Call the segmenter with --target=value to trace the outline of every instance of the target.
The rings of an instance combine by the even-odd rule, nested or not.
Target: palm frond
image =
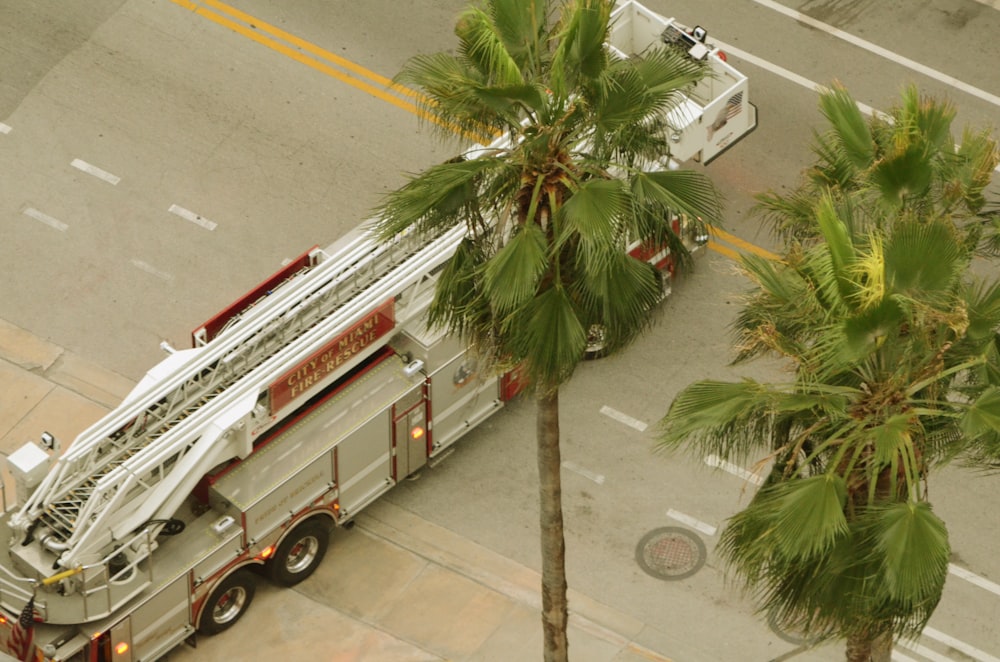
[[[862,520],[861,536],[871,540],[871,553],[880,566],[880,572],[874,587],[878,593],[889,605],[881,607],[883,611],[896,617],[897,632],[913,635],[920,632],[930,617],[940,598],[947,575],[950,552],[946,527],[926,502],[907,501],[868,508]]]
[[[592,257],[585,246],[578,252],[576,277],[570,286],[585,313],[588,323],[602,326],[605,351],[613,352],[629,343],[653,323],[649,311],[657,302],[661,295],[660,276],[651,265],[631,257],[621,250],[611,250],[599,258]]]
[[[491,310],[480,281],[484,260],[483,249],[472,239],[466,238],[460,244],[441,272],[428,313],[428,327],[433,328],[445,328],[472,345],[483,345],[488,341],[493,323]]]
[[[408,60],[398,75],[394,78],[394,82],[413,85],[421,91],[416,100],[422,111],[421,117],[433,118],[440,136],[447,140],[464,139],[471,135],[479,142],[489,142],[494,135],[519,124],[518,107],[502,108],[498,111],[497,98],[483,94],[483,90],[489,88],[489,84],[478,72],[450,53],[419,54]]]
[[[722,201],[718,191],[707,177],[695,171],[681,170],[641,172],[634,173],[630,178],[632,193],[639,204],[657,204],[676,213],[683,213],[709,224],[718,224],[721,220]]]
[[[491,16],[482,10],[475,7],[467,7],[460,15],[456,23],[455,32],[459,39],[459,50],[466,60],[475,67],[481,78],[486,84],[506,87],[521,85],[527,82],[518,63],[508,50],[503,35],[494,21],[497,13]],[[510,18],[511,14],[501,13],[502,18]],[[494,10],[505,5],[494,5]]]
[[[825,474],[817,476],[784,482],[768,487],[767,494],[760,497],[776,500],[772,525],[769,536],[773,538],[774,552],[792,560],[806,561],[824,555],[836,544],[837,539],[847,534],[848,527],[844,509],[847,491],[843,478],[835,474]]]
[[[907,145],[903,148],[887,154],[870,169],[868,176],[873,186],[881,192],[883,201],[892,207],[900,207],[907,199],[926,197],[933,179],[934,171],[925,145],[918,143]]]
[[[994,386],[989,386],[966,408],[961,420],[961,428],[964,435],[970,439],[974,439],[981,436],[1000,433],[1000,387]]]
[[[477,181],[482,177],[508,170],[508,165],[504,160],[494,156],[470,160],[454,160],[433,166],[418,175],[412,176],[404,186],[389,194],[378,210],[378,220],[373,229],[382,238],[386,240],[405,230],[412,228],[425,229],[429,227],[453,225],[460,220],[463,208],[477,201]]]
[[[878,483],[878,479],[884,469],[889,468],[888,476],[889,480],[888,493],[893,495],[902,494],[910,494],[910,488],[917,489],[920,479],[919,467],[912,464],[913,448],[916,441],[922,434],[922,430],[915,423],[915,417],[908,412],[888,416],[867,429],[872,441],[872,456],[868,467],[872,477],[871,484],[873,492]],[[903,485],[898,485],[898,480],[901,476],[905,481]]]
[[[706,380],[692,383],[675,396],[666,415],[661,422],[660,444],[662,448],[679,448],[682,443],[690,444],[696,453],[708,452],[727,459],[730,454],[729,438],[724,436],[726,431],[747,424],[759,433],[758,437],[762,442],[771,428],[770,415],[771,389],[755,381],[747,379],[735,383]]]
[[[607,37],[611,10],[614,3],[605,0],[571,0],[563,5],[562,16],[554,34],[556,41],[550,68],[550,86],[555,97],[569,100],[570,91],[578,87],[586,87],[580,80],[592,80],[599,77],[607,65],[608,57],[604,43]]]
[[[606,75],[596,80],[594,86],[599,89],[589,100],[593,107],[593,111],[598,138],[604,135],[614,135],[625,127],[636,125],[647,119],[658,109],[648,87],[634,64],[630,61],[619,60],[613,64]]]
[[[495,32],[502,42],[505,49],[527,80],[537,78],[547,65],[549,48],[547,33],[550,3],[545,0],[489,0],[488,9]]]
[[[641,58],[630,59],[631,65],[641,78],[652,96],[656,99],[657,107],[660,111],[670,110],[679,99],[679,94],[705,78],[710,71],[703,61],[696,60],[675,49],[661,47],[654,50],[646,51]]]
[[[907,320],[899,300],[888,296],[842,320],[843,342],[838,355],[832,355],[825,361],[842,369],[848,365],[862,360],[884,343],[893,342],[898,335],[900,328]]]
[[[564,287],[557,285],[545,290],[532,300],[515,316],[508,320],[503,331],[508,340],[508,346],[514,350],[514,358],[527,364],[527,372],[540,389],[549,389],[565,381],[572,373],[581,359],[586,345],[586,330],[581,322],[571,297]]]
[[[978,345],[993,339],[1000,324],[1000,281],[994,280],[990,282],[978,281],[963,286],[960,291],[964,301],[968,317],[968,326],[966,332],[966,339]]]
[[[813,212],[816,198],[810,192],[801,186],[787,194],[780,194],[774,191],[769,191],[755,195],[756,204],[750,212],[769,226],[772,235],[782,240],[787,245],[815,236],[814,217]]]
[[[952,103],[943,99],[936,99],[921,95],[916,85],[911,84],[905,87],[901,95],[901,102],[894,113],[897,125],[914,138],[925,144],[930,151],[938,154],[954,152],[955,144],[951,131],[951,127],[957,113],[956,109]]]
[[[831,90],[820,95],[820,104],[822,112],[830,124],[841,150],[856,170],[866,170],[874,159],[872,136],[867,123],[856,102],[843,86],[836,84]]]
[[[511,238],[487,263],[484,270],[483,284],[486,294],[496,314],[503,319],[527,303],[537,292],[539,281],[548,264],[546,238],[541,228],[534,224],[526,224],[518,227]]]
[[[825,240],[825,249],[830,257],[830,262],[843,300],[849,300],[858,294],[858,285],[851,277],[851,271],[858,257],[854,244],[854,239],[837,213],[831,196],[824,194],[817,205],[816,210],[816,219],[820,232]]]
[[[624,253],[624,241],[618,220],[627,213],[629,201],[624,182],[618,179],[591,179],[583,182],[561,208],[561,217],[564,222],[559,229],[560,236],[556,239],[559,244],[565,243],[569,238],[578,236],[582,242],[596,245],[619,246]]]
[[[967,214],[972,215],[980,213],[986,205],[987,201],[983,193],[992,180],[994,170],[1000,163],[1000,152],[997,141],[990,130],[986,129],[975,131],[970,128],[965,128],[954,159],[955,166],[944,174],[943,196],[948,205],[962,205]]]
[[[923,298],[952,290],[968,263],[968,254],[957,238],[953,227],[946,222],[911,223],[905,222],[896,224],[884,247],[885,274],[887,287],[893,292]]]
[[[659,424],[659,447],[665,450],[677,450],[683,446],[696,455],[715,455],[725,460],[743,461],[753,452],[771,448],[774,441],[775,420],[792,413],[815,412],[843,412],[854,389],[820,384],[812,385],[808,391],[787,385],[762,384],[750,379],[745,379],[738,382],[726,382],[707,380],[692,383],[675,396],[666,415]]]

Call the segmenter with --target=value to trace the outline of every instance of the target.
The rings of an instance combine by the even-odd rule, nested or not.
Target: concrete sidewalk
[[[538,573],[384,500],[372,505],[357,518],[354,529],[334,531],[330,552],[313,576],[289,591],[260,581],[255,602],[241,621],[230,630],[214,637],[198,637],[196,649],[184,645],[168,655],[171,661],[240,659],[245,660],[304,659],[342,661],[500,661],[541,659],[542,638]],[[134,382],[0,320],[0,452],[5,456],[46,431],[54,435],[65,449],[79,433],[119,403],[133,387]],[[574,660],[584,662],[670,662],[667,657],[633,642],[645,624],[586,596],[570,590],[570,644]],[[8,503],[12,497],[9,477],[3,468]]]

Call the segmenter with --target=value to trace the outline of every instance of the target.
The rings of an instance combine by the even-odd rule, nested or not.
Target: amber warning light
[[[425,432],[424,428],[421,426],[416,426],[411,429],[410,434],[412,439],[416,440],[422,438]]]

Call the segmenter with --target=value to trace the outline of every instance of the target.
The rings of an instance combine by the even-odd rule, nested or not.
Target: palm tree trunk
[[[566,662],[568,655],[567,624],[568,616],[567,587],[565,571],[565,547],[561,498],[561,471],[558,394],[558,390],[538,396],[536,426],[538,458],[542,571],[542,617],[544,636],[544,662]]]
[[[872,662],[890,662],[892,657],[893,639],[891,633],[886,632],[875,637],[872,643],[872,653],[871,651]]]
[[[870,637],[865,633],[856,633],[851,635],[847,638],[845,654],[847,662],[871,662],[872,642]]]
[[[892,651],[892,635],[889,631],[873,636],[869,633],[857,633],[848,637],[846,645],[846,656],[847,662],[890,662]]]

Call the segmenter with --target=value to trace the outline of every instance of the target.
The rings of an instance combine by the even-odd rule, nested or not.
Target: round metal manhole
[[[679,580],[692,576],[703,566],[707,558],[707,551],[703,542],[699,537],[687,530],[679,527],[661,527],[647,533],[640,541],[636,549],[636,560],[640,567],[651,576],[665,580]]]

